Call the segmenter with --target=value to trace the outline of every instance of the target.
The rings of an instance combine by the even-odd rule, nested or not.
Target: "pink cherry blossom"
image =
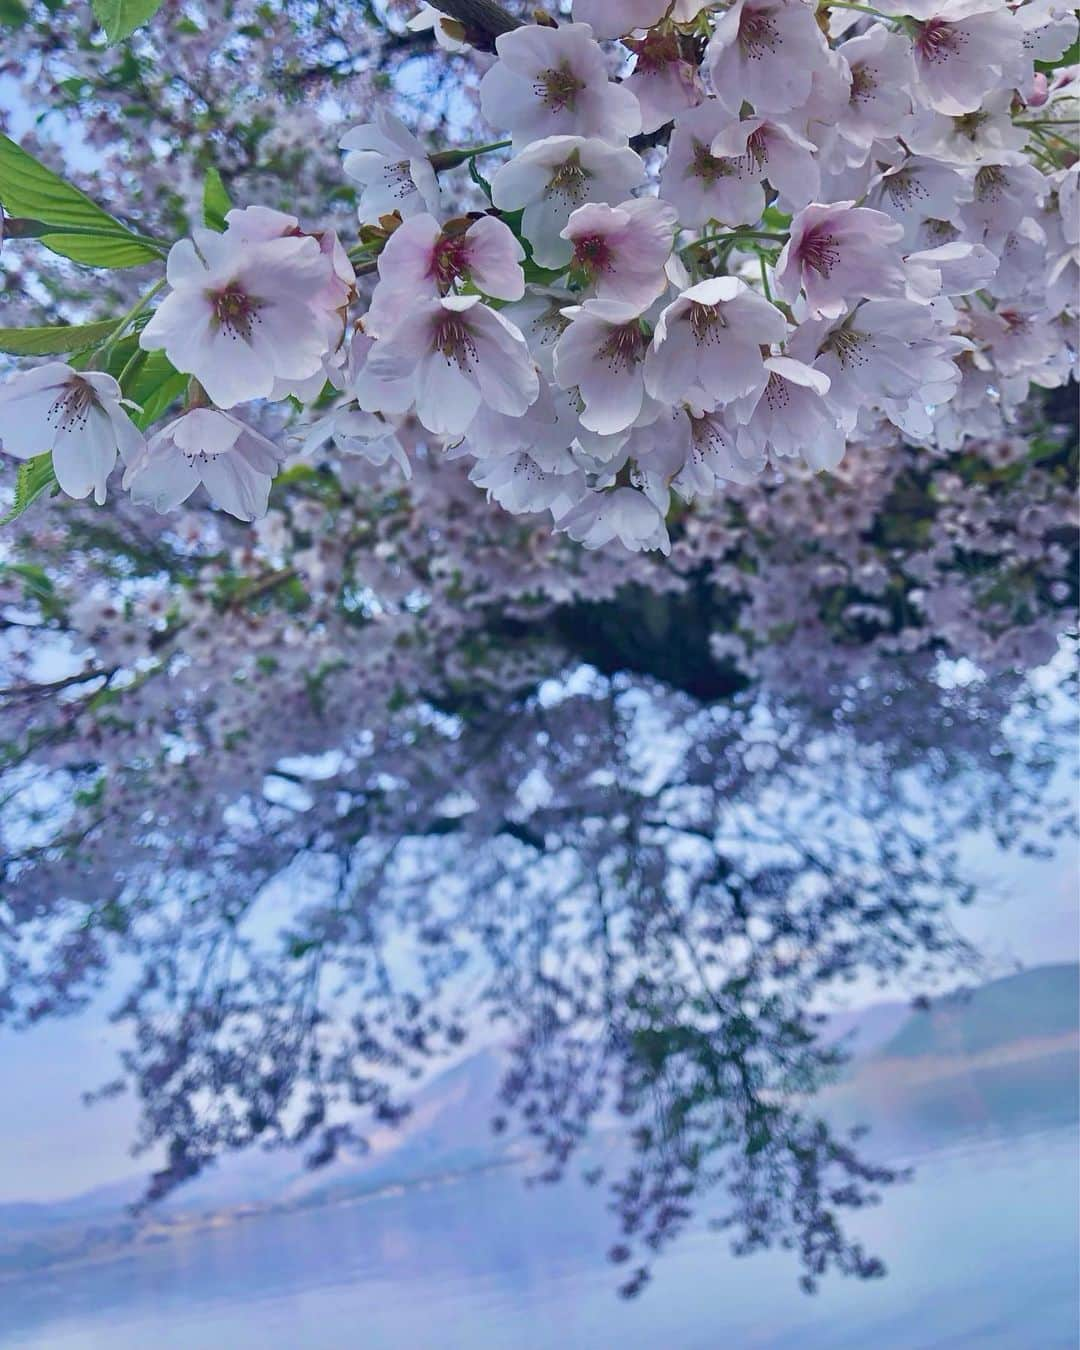
[[[644,163],[630,147],[616,147],[602,141],[575,136],[554,136],[535,142],[497,170],[490,181],[494,206],[505,211],[523,210],[522,232],[531,245],[536,262],[549,269],[568,264],[573,249],[560,235],[574,210],[589,202],[619,202],[645,179]]]
[[[583,403],[581,422],[586,428],[604,435],[620,432],[633,424],[641,413],[645,397],[643,372],[648,343],[641,325],[641,308],[621,301],[594,299],[566,310],[571,322],[557,343],[554,354],[555,381],[564,389],[578,389]]]
[[[854,206],[850,201],[831,204],[812,204],[793,217],[789,240],[781,252],[776,269],[776,286],[782,297],[793,302],[802,290],[811,314],[816,317],[839,317],[849,300],[898,298],[906,293],[906,279],[901,258],[895,247],[904,234],[903,226],[878,211]]]
[[[520,265],[526,254],[512,232],[501,220],[489,215],[447,231],[430,215],[417,215],[408,220],[391,235],[379,257],[379,281],[364,325],[373,336],[383,336],[408,309],[411,301],[418,297],[435,298],[451,293],[458,284],[470,284],[483,294],[511,302],[524,296],[524,275]]]
[[[667,288],[665,265],[671,252],[677,219],[674,207],[651,196],[625,201],[616,207],[600,204],[588,204],[574,211],[562,235],[572,246],[571,270],[594,288],[597,297],[623,301],[644,309]]]

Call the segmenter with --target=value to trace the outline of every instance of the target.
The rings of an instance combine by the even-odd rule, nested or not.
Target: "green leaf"
[[[29,506],[47,491],[58,486],[52,464],[51,452],[47,451],[20,464],[17,475],[15,494],[12,507],[0,521],[0,525],[8,524],[23,514]]]
[[[189,375],[176,371],[163,352],[149,352],[125,392],[135,402],[141,406],[141,412],[133,413],[133,420],[141,430],[145,430],[163,414],[173,402],[185,394],[190,380]]]
[[[162,0],[93,0],[93,12],[104,30],[110,45],[114,45],[124,40],[154,16],[160,7]]]
[[[82,325],[65,325],[25,328],[0,328],[0,352],[23,356],[48,355],[75,352],[102,342],[115,330],[118,321],[114,319]]]
[[[79,190],[53,173],[8,137],[0,135],[0,199],[8,216],[27,216],[57,226],[62,225],[111,231],[123,231],[123,227]]]
[[[57,233],[45,233],[41,237],[46,246],[77,261],[89,261],[85,253],[109,256],[110,261],[95,264],[100,266],[123,267],[157,259],[158,251],[141,241],[82,192],[47,168],[8,137],[0,134],[0,201],[7,216],[26,217],[57,228]],[[81,232],[67,237],[67,230]]]
[[[25,24],[29,16],[27,9],[21,0],[0,0],[0,26],[19,28]]]
[[[40,242],[57,254],[87,265],[116,270],[162,260],[158,251],[122,231],[114,230],[110,233],[94,234],[47,234],[40,236]]]
[[[204,222],[207,227],[223,233],[226,228],[225,214],[230,210],[232,205],[226,188],[219,172],[215,167],[210,167],[207,171],[204,184],[203,203]]]

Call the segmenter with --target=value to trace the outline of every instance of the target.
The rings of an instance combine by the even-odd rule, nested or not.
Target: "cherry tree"
[[[552,1177],[568,1167],[600,1112],[614,1103],[631,1126],[637,1160],[607,1180],[630,1291],[735,1156],[726,1218],[742,1248],[794,1241],[811,1281],[831,1266],[872,1275],[875,1260],[820,1224],[820,1179],[839,1175],[853,1204],[890,1176],[797,1107],[834,1069],[804,1011],[815,988],[866,970],[934,975],[968,958],[941,903],[968,898],[951,846],[968,827],[1035,849],[1065,826],[1053,789],[1059,697],[1072,672],[1057,654],[1076,604],[1075,328],[1077,283],[1076,16],[1052,3],[894,4],[576,0],[549,17],[480,0],[326,5],[165,3],[151,23],[104,47],[87,6],[34,3],[15,8],[0,64],[24,89],[0,146],[2,298],[0,444],[11,506],[0,550],[0,1016],[17,1025],[77,1008],[124,958],[140,970],[120,1009],[132,1032],[123,1074],[143,1102],[142,1143],[168,1151],[154,1194],[251,1142],[306,1144],[321,1161],[363,1137],[363,1112],[398,1120],[416,1075],[458,1048],[468,1020],[452,969],[483,972],[483,1006],[508,1032],[503,1115],[524,1124]],[[305,897],[269,947],[256,937],[266,896],[284,884]],[[387,965],[392,933],[417,954],[419,984]]]

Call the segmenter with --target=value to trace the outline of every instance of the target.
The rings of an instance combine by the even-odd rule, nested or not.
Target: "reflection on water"
[[[476,1251],[477,1268],[447,1276],[443,1296],[473,1304],[503,1266],[544,1304],[562,1281],[638,1295],[677,1236],[688,1244],[663,1301],[728,1246],[737,1255],[772,1252],[762,1271],[813,1290],[830,1270],[869,1279],[905,1260],[890,1219],[875,1223],[863,1211],[885,1193],[884,1212],[911,1215],[929,1199],[901,1199],[904,1160],[924,1145],[896,1130],[935,1074],[954,1084],[958,1056],[980,1099],[1032,1100],[1025,1074],[1052,1068],[1036,1099],[1052,1099],[1074,1037],[1075,967],[991,986],[973,1000],[905,1025],[838,1084],[848,1043],[816,1008],[825,993],[874,976],[922,989],[962,973],[974,984],[985,976],[951,921],[972,892],[955,850],[958,836],[990,825],[1015,848],[1036,848],[1055,829],[1062,806],[1052,750],[1059,705],[1002,683],[894,675],[887,699],[872,689],[873,717],[857,691],[827,718],[789,703],[756,699],[705,708],[656,685],[580,672],[500,711],[418,721],[393,751],[290,769],[286,787],[320,794],[325,812],[305,854],[272,886],[188,890],[135,899],[114,927],[127,972],[125,1078],[139,1095],[143,1141],[168,1149],[148,1192],[176,1203],[133,1219],[104,1215],[3,1242],[6,1271],[56,1267],[66,1303],[82,1282],[167,1285],[190,1258],[199,1288],[219,1262],[245,1298],[259,1296],[249,1254],[280,1241],[303,1264],[306,1247],[357,1250],[358,1276],[383,1283],[355,1297],[394,1303],[392,1269],[374,1274],[399,1243],[423,1265]],[[189,1185],[213,1160],[257,1141],[304,1148],[319,1171],[260,1181],[259,1206],[302,1211],[235,1227],[236,1197]],[[10,979],[12,998],[48,999],[50,979],[64,991],[72,935],[58,923],[55,955],[29,980]],[[527,1200],[501,1168],[511,1163],[533,1180],[587,1186],[596,1220],[585,1223],[564,1192]],[[309,1210],[427,1176],[457,1184],[355,1209]],[[207,1211],[232,1209],[227,1237],[200,1236],[191,1196]],[[575,1254],[565,1273],[532,1277],[533,1260],[548,1250]],[[944,1193],[970,1185],[970,1163],[945,1165]],[[76,1278],[61,1273],[73,1260],[120,1261]],[[31,1317],[49,1276],[15,1296]],[[281,811],[262,822],[268,850],[285,830]],[[572,1216],[576,1239],[544,1235]],[[605,1255],[619,1273],[605,1282],[596,1273]],[[1004,1127],[1007,1113],[993,1105],[986,1118]],[[865,1140],[860,1128],[876,1113],[878,1130]],[[723,1236],[690,1238],[707,1222]]]
[[[1066,1345],[1072,1329],[1072,1217],[1060,1201],[1075,1139],[1076,966],[1064,964],[1018,975],[970,940],[957,916],[997,899],[973,885],[973,852],[1015,881],[1022,859],[1060,853],[1072,825],[1072,663],[1054,651],[1072,536],[1028,518],[1029,551],[1004,566],[1012,481],[970,459],[971,502],[915,454],[901,511],[836,529],[843,569],[772,529],[778,570],[710,535],[717,572],[688,572],[669,596],[664,578],[545,604],[539,620],[520,592],[481,603],[450,587],[461,627],[424,630],[426,599],[387,566],[385,625],[360,591],[307,628],[312,595],[228,583],[186,605],[195,565],[210,574],[226,554],[189,556],[183,539],[132,550],[113,608],[70,611],[38,579],[38,623],[92,645],[103,669],[45,681],[27,677],[21,636],[0,628],[0,661],[22,672],[0,728],[0,1035],[27,1036],[84,1007],[113,1009],[120,1067],[98,1096],[133,1101],[128,1123],[146,1168],[138,1180],[34,1207],[17,1188],[0,1197],[0,1325],[14,1345],[340,1345],[363,1323],[365,1345],[880,1345],[908,1348],[919,1316],[935,1320],[927,1345]],[[372,663],[352,679],[340,651],[309,671],[304,653],[337,620]],[[163,569],[179,601],[140,629],[137,600]],[[996,664],[988,677],[955,655],[973,631]],[[75,527],[69,578],[80,578],[96,545]],[[28,1086],[0,1062],[0,1096],[20,1101]],[[733,598],[738,577],[752,577],[754,625]],[[1057,503],[1063,464],[1037,460]],[[968,1002],[935,1000],[958,983],[976,990]],[[75,1114],[64,1149],[80,1150]]]

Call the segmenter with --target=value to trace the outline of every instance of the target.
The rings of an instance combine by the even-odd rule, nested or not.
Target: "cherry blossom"
[[[1022,31],[1008,8],[989,0],[906,0],[904,11],[917,19],[913,50],[920,83],[919,94],[933,109],[954,117],[977,111],[985,96],[1006,77],[1016,74],[1020,61]]]
[[[513,416],[522,415],[538,396],[538,378],[522,335],[510,322],[472,296],[449,296],[415,303],[389,335],[376,343],[368,358],[366,369],[379,380],[411,380],[416,414],[423,425],[434,434],[454,436],[463,434],[484,400],[495,410]]]
[[[737,434],[738,451],[746,459],[767,453],[776,461],[799,458],[815,471],[835,468],[843,458],[845,447],[844,433],[824,397],[831,387],[828,375],[798,360],[785,356],[767,357],[764,362],[768,377],[762,390],[738,402],[734,411],[740,425]]]
[[[739,0],[717,20],[706,54],[706,63],[715,93],[732,112],[738,113],[744,101],[750,101],[757,113],[788,112],[804,103],[810,94],[813,73],[826,65],[828,49],[811,7],[802,0]]]
[[[499,59],[480,81],[481,110],[491,125],[509,129],[516,149],[524,148],[528,143],[555,135],[578,135],[623,144],[641,129],[640,109],[631,91],[608,80],[603,49],[594,41],[589,24],[574,23],[555,28],[527,24],[497,38],[496,47]]]
[[[144,439],[125,410],[123,394],[115,378],[99,371],[79,371],[61,362],[49,362],[34,369],[12,373],[0,384],[0,449],[22,460],[51,451],[53,470],[62,491],[78,500],[92,493],[99,506],[106,501],[106,483],[119,455],[127,463],[138,453]]]
[[[640,307],[617,300],[593,299],[568,308],[566,312],[571,321],[557,343],[554,352],[554,373],[557,384],[566,389],[577,389],[584,404],[581,419],[583,427],[603,435],[617,433],[631,426],[641,413],[645,395],[643,374],[648,341],[642,328]]]
[[[412,217],[391,235],[379,257],[379,283],[364,321],[366,330],[376,337],[391,327],[417,297],[436,298],[450,293],[458,285],[470,285],[487,296],[509,301],[518,300],[524,295],[524,276],[520,265],[526,254],[517,239],[503,222],[487,214],[474,221],[462,220],[445,230],[434,217],[425,214]]]
[[[561,234],[572,246],[571,271],[594,289],[597,297],[623,301],[644,309],[667,288],[665,265],[671,252],[677,218],[674,207],[655,198],[644,197],[626,201],[615,207],[599,204],[584,205],[575,211]]]
[[[537,262],[548,269],[569,264],[573,249],[561,236],[573,212],[585,203],[620,201],[644,180],[644,165],[634,150],[576,136],[553,136],[535,142],[497,170],[490,181],[494,206],[507,211],[523,210],[522,233],[529,242]]]
[[[640,38],[625,38],[624,45],[637,56],[634,68],[625,84],[638,101],[641,117],[642,132],[648,134],[663,126],[683,111],[700,103],[705,94],[696,64],[687,59],[683,38],[677,32],[662,33],[649,33]]]
[[[656,400],[671,404],[688,397],[702,406],[728,403],[759,390],[767,378],[761,350],[784,339],[788,326],[781,312],[735,277],[706,280],[686,290],[662,312],[657,322],[644,370],[645,387]]]
[[[630,487],[619,487],[605,492],[589,493],[572,509],[559,519],[557,526],[588,549],[600,548],[615,538],[630,551],[657,549],[666,554],[670,551],[670,541],[661,513],[645,494]]]
[[[254,243],[197,229],[192,239],[179,241],[170,251],[167,268],[170,291],[139,336],[144,350],[164,349],[175,368],[197,377],[213,401],[223,407],[271,395],[275,379],[302,380],[319,372],[329,349],[326,308],[319,305],[329,286],[333,292],[333,267],[314,238],[290,236]]]
[[[434,213],[439,210],[440,195],[437,179],[426,150],[400,119],[386,108],[380,108],[373,123],[353,128],[342,137],[338,145],[346,151],[342,166],[344,174],[361,188],[359,212],[362,221],[374,221],[398,211],[404,218],[425,211]]]
[[[124,475],[124,487],[131,492],[133,502],[150,505],[162,512],[176,509],[202,482],[214,503],[241,521],[251,521],[266,514],[270,486],[283,458],[278,446],[235,417],[218,409],[196,408],[184,414],[152,435],[138,454],[131,459]]]
[[[776,268],[776,284],[780,295],[793,302],[802,289],[812,316],[837,317],[843,313],[848,299],[893,298],[905,295],[907,280],[896,246],[904,233],[903,227],[881,212],[855,206],[851,201],[831,204],[811,204],[792,219],[790,239],[781,252]]]
[[[723,486],[781,477],[792,498],[810,491],[805,468],[851,473],[847,446],[880,465],[904,437],[941,455],[1018,426],[1031,388],[1058,389],[1076,364],[1077,201],[1074,130],[1078,83],[1074,68],[1035,71],[1034,62],[1059,61],[1076,31],[1075,15],[1056,0],[882,0],[882,9],[781,0],[737,0],[727,8],[683,0],[576,0],[571,18],[463,22],[425,5],[408,30],[434,36],[421,62],[401,54],[401,82],[367,76],[365,41],[354,41],[355,69],[294,114],[219,156],[233,206],[184,167],[179,133],[157,118],[152,134],[175,149],[171,171],[137,161],[151,188],[127,213],[145,223],[149,252],[175,236],[175,209],[152,224],[153,187],[212,223],[169,249],[164,297],[117,272],[114,339],[79,356],[89,382],[116,377],[115,396],[147,400],[141,420],[189,434],[175,416],[252,403],[245,415],[274,446],[292,445],[348,487],[384,472],[420,491],[424,469],[466,461],[454,483],[516,514],[545,513],[552,529],[605,549],[659,547],[667,538],[647,513],[674,514],[676,551]],[[175,442],[154,439],[129,477],[137,504],[150,500],[154,473],[174,475],[153,499],[168,503],[192,475]],[[312,545],[299,571],[316,586],[328,585],[335,562]],[[65,275],[44,257],[35,295],[64,294]],[[259,175],[263,143],[279,156],[275,189]],[[102,449],[91,479],[99,497],[116,454]],[[109,158],[112,191],[128,192],[130,166]],[[2,265],[35,247],[14,228]],[[342,225],[348,182],[356,187],[358,223]],[[53,446],[62,486],[73,482],[63,446]],[[335,155],[331,120],[354,126]],[[201,138],[200,162],[218,161],[218,147]],[[475,102],[491,127],[472,134]],[[238,506],[248,518],[263,483]],[[140,436],[122,412],[123,437]]]
[[[857,150],[861,162],[876,138],[890,135],[911,111],[915,75],[910,44],[899,34],[890,32],[883,26],[879,25],[840,44],[836,52],[847,62],[851,75],[848,102],[835,123],[839,134]]]

